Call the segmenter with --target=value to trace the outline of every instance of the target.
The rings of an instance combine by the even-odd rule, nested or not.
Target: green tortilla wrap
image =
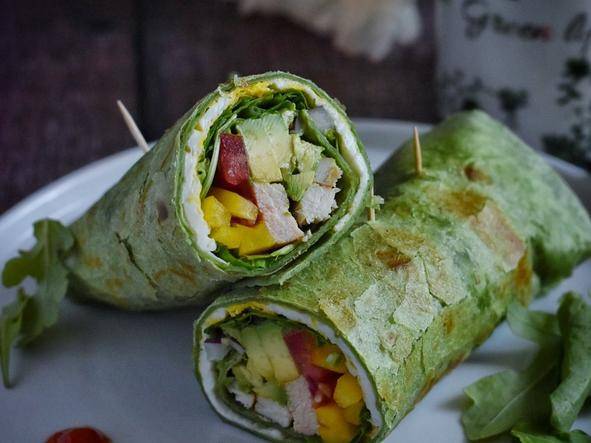
[[[386,199],[375,221],[361,223],[327,253],[282,286],[239,289],[215,300],[194,324],[194,369],[208,400],[223,419],[269,439],[342,442],[382,440],[445,372],[457,365],[496,328],[512,299],[526,304],[540,291],[568,276],[576,265],[591,255],[591,224],[588,214],[561,178],[536,154],[507,129],[479,111],[453,116],[421,138],[424,174],[416,175],[412,144],[407,143],[375,174],[376,192]]]
[[[124,309],[151,310],[206,303],[212,291],[244,278],[258,277],[256,285],[284,281],[333,244],[348,228],[367,204],[372,178],[363,147],[342,107],[311,82],[291,74],[272,72],[233,80],[219,87],[189,110],[93,207],[71,226],[76,245],[66,262],[77,297],[101,301]],[[283,146],[291,157],[290,137],[297,138],[298,147],[303,146],[336,165],[334,169],[342,174],[333,190],[337,192],[330,217],[323,222],[296,226],[292,216],[289,227],[300,237],[296,241],[263,254],[238,255],[212,238],[213,229],[204,218],[203,199],[215,186],[216,165],[221,161],[220,133],[244,135],[251,172],[257,166],[257,173],[287,174],[299,186],[297,179],[308,178],[311,184],[315,171],[305,171],[295,158],[287,159],[284,164],[259,163],[275,157],[266,152],[252,154],[252,150],[268,143],[277,151]],[[284,183],[263,184],[273,191],[286,187],[291,200],[302,188],[288,188],[287,179]],[[325,121],[315,121],[314,116],[320,110]],[[329,188],[314,184],[321,191]]]

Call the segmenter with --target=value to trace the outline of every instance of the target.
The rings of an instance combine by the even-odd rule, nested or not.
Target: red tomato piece
[[[317,366],[311,363],[312,351],[316,345],[316,339],[309,331],[301,329],[287,332],[284,336],[284,340],[299,371],[307,380],[312,395],[316,404],[331,400],[335,385],[340,374]]]
[[[71,428],[56,432],[56,433],[49,437],[46,443],[111,443],[111,439],[109,438],[99,430],[89,427],[81,427],[79,428]]]
[[[217,185],[225,189],[241,193],[248,184],[249,180],[249,170],[246,150],[243,139],[240,135],[225,133],[220,135],[220,147],[216,175],[215,179]]]

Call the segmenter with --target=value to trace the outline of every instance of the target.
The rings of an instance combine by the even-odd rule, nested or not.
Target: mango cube
[[[356,378],[350,374],[343,374],[337,381],[333,396],[333,398],[340,408],[346,408],[356,403],[362,399],[362,391]]]
[[[234,192],[219,188],[213,188],[211,194],[229,211],[232,216],[251,221],[256,221],[258,214],[258,209],[256,205],[249,200]]]
[[[255,254],[267,251],[276,245],[276,243],[267,228],[263,222],[259,222],[255,226],[251,227],[240,225],[236,226],[242,231],[242,237],[239,249],[239,253],[241,256]]]
[[[353,439],[356,433],[355,427],[348,423],[345,419],[343,410],[333,403],[316,408],[316,413],[319,426],[318,432],[325,443],[348,443]]]
[[[343,412],[344,417],[347,422],[353,425],[360,425],[360,414],[364,404],[363,401],[360,401],[344,409]]]
[[[219,200],[214,196],[210,195],[203,200],[202,204],[202,208],[205,220],[212,230],[225,226],[230,226],[231,214]]]
[[[345,362],[345,358],[340,350],[336,345],[331,344],[327,344],[314,348],[312,352],[311,361],[314,365],[336,372],[344,374],[347,370]]]
[[[240,247],[241,241],[244,235],[242,231],[239,227],[228,226],[224,226],[214,230],[211,235],[216,242],[225,246],[229,249],[236,249]]]
[[[331,428],[321,425],[319,426],[318,431],[321,438],[324,443],[348,443],[352,441],[356,434],[356,429],[346,422],[343,426],[336,428]]]

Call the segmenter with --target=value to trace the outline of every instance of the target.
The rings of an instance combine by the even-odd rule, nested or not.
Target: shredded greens
[[[0,356],[4,387],[9,387],[9,363],[11,348],[18,339],[18,345],[26,345],[35,339],[47,328],[56,323],[59,311],[59,304],[65,295],[68,287],[68,273],[63,261],[64,255],[73,247],[74,241],[71,232],[58,221],[46,219],[34,223],[34,235],[37,241],[34,247],[28,251],[20,251],[19,256],[7,261],[2,274],[2,281],[5,287],[13,287],[19,285],[28,277],[33,278],[37,284],[36,294],[27,294],[21,286],[18,291],[17,299],[3,308],[0,318]]]
[[[511,431],[512,435],[524,443],[591,442],[591,437],[581,431],[569,431],[591,390],[591,306],[585,302],[581,296],[570,291],[562,299],[557,315],[541,312],[529,311],[516,303],[511,304],[507,316],[509,325],[514,333],[538,344],[541,348],[530,366],[521,372],[508,370],[480,379],[465,390],[472,404],[463,414],[462,421],[469,440],[478,440]]]

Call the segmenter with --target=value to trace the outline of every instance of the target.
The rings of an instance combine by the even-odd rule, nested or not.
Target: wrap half
[[[75,295],[134,310],[151,310],[207,302],[212,291],[240,279],[258,277],[256,285],[284,281],[333,244],[350,226],[367,204],[373,178],[364,150],[342,106],[311,82],[291,74],[272,72],[266,74],[235,78],[219,87],[189,110],[102,198],[71,226],[76,245],[67,262]]]
[[[360,224],[323,256],[283,285],[236,290],[218,299],[196,320],[194,332],[195,373],[209,402],[224,419],[268,439],[336,442],[379,441],[385,437],[444,373],[459,363],[496,328],[512,299],[527,304],[536,293],[569,275],[575,266],[591,254],[591,222],[581,203],[557,174],[509,130],[479,111],[454,115],[422,138],[423,174],[416,176],[412,144],[406,143],[376,174],[376,189],[386,200],[375,221]]]

